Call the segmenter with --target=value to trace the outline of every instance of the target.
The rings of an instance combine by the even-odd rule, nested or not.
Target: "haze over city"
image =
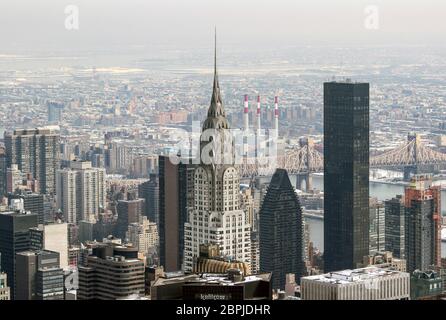
[[[293,308],[310,300],[446,300],[446,291],[446,5],[442,0],[228,0],[224,1],[186,0],[1,0],[0,5],[0,300],[151,300],[176,300],[161,310],[172,315],[271,315],[275,300],[293,300]],[[187,304],[188,300],[202,300],[199,308]],[[220,303],[218,308],[211,308],[207,303]],[[238,305],[225,304],[232,301],[244,301]]]

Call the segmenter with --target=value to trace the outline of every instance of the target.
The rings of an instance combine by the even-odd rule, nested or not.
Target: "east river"
[[[399,194],[404,194],[404,189],[406,187],[402,184],[395,184],[380,182],[370,181],[370,197],[376,197],[380,200],[386,200],[394,197]],[[310,217],[306,216],[305,219],[309,225],[310,231],[310,239],[314,244],[317,248],[323,251],[323,219]],[[313,188],[323,190],[323,175],[313,175]],[[442,212],[445,216],[446,206],[446,188],[442,192]],[[446,258],[446,242],[442,242],[442,256]],[[446,181],[436,181],[435,184],[441,184],[446,185]]]

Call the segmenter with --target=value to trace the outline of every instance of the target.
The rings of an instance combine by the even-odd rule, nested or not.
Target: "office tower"
[[[4,148],[0,148],[0,199],[6,194],[7,190],[7,157]]]
[[[114,235],[122,239],[125,239],[126,234],[128,227],[131,223],[140,223],[143,215],[144,207],[144,199],[139,199],[135,200],[119,200],[117,206],[117,212],[118,216],[115,230]]]
[[[59,254],[60,267],[64,268],[68,267],[68,224],[64,223],[50,223],[52,224],[40,225],[37,227],[30,229],[30,246],[31,250],[48,250],[56,252]]]
[[[375,198],[371,198],[370,201],[370,206],[369,229],[369,252],[370,254],[383,251],[385,250],[385,209],[384,205]]]
[[[63,300],[64,292],[64,278],[63,271],[59,264],[59,253],[46,250],[41,250],[37,251],[25,251],[16,254],[16,291],[15,300]]]
[[[138,251],[136,248],[130,248],[112,244],[107,244],[99,243],[93,250],[92,255],[88,256],[87,261],[87,266],[78,266],[79,276],[78,300],[113,300],[121,298],[125,298],[135,294],[144,295],[145,290],[144,275],[144,261],[137,259]]]
[[[347,82],[334,82],[324,83],[324,242],[324,254],[325,272],[356,268],[357,263],[361,263],[363,256],[368,255],[369,245],[369,106],[369,83],[353,83]]]
[[[405,244],[405,224],[406,216],[405,211],[404,200],[401,195],[396,197],[389,200],[385,201],[385,222],[386,220],[385,229],[385,251],[391,251],[396,258],[406,259]]]
[[[283,169],[277,169],[271,180],[260,211],[260,227],[259,231],[260,239],[260,272],[272,272],[272,283],[273,289],[279,289],[283,290],[285,287],[286,274],[292,273],[295,274],[297,281],[303,276],[304,268],[304,258],[303,229],[302,212],[297,195],[289,179],[287,171]]]
[[[70,165],[70,169],[76,171],[77,175],[76,183],[77,185],[77,206],[79,214],[83,220],[95,220],[100,212],[104,210],[106,206],[106,186],[105,179],[106,173],[104,168],[92,168],[91,162],[85,161],[72,161]]]
[[[58,170],[56,176],[57,193],[56,198],[57,206],[63,213],[65,222],[70,223],[76,223],[82,220],[87,221],[94,221],[98,218],[99,213],[103,211],[106,205],[106,196],[105,169],[101,168],[92,168],[91,162],[83,161],[72,161],[69,168]]]
[[[14,199],[23,199],[24,210],[38,215],[38,223],[42,225],[45,221],[44,202],[44,195],[42,194],[35,193],[28,191],[21,191],[13,194],[8,194],[8,201],[10,205],[13,198]]]
[[[159,178],[154,174],[150,176],[150,180],[143,183],[138,186],[138,192],[139,198],[145,199],[145,203],[144,214],[149,220],[158,224],[159,224]]]
[[[0,244],[1,264],[0,269],[4,271],[7,274],[9,283],[11,288],[11,298],[14,298],[15,276],[15,270],[16,266],[15,261],[15,257],[16,253],[28,250],[30,249],[30,234],[29,229],[38,226],[38,218],[36,214],[27,214],[12,212],[0,212]]]
[[[159,222],[158,226],[160,246],[160,263],[167,272],[177,271],[182,268],[184,251],[184,224],[187,220],[188,209],[193,208],[194,198],[194,173],[196,165],[192,164],[180,163],[178,165],[171,163],[168,156],[159,156]]]
[[[62,112],[64,108],[64,105],[61,103],[53,102],[49,102],[47,103],[48,113],[48,122],[54,124],[55,124],[59,123],[62,119]]]
[[[7,155],[7,164],[9,168],[14,164],[18,164],[18,170],[25,174],[30,173],[39,182],[41,193],[48,194],[54,194],[56,190],[56,171],[59,167],[60,147],[60,135],[58,126],[49,126],[45,127],[32,129],[18,129],[11,133],[5,133],[5,143]]]
[[[157,226],[154,222],[150,222],[145,215],[142,219],[142,223],[130,223],[125,238],[136,248],[138,248],[138,252],[143,255],[146,255],[150,252],[148,251],[155,248],[158,246],[159,238],[158,233]]]
[[[441,207],[440,201],[441,201],[440,187],[432,186],[432,179],[423,176],[413,178],[409,187],[405,188],[406,225],[406,250],[407,270],[411,273],[417,269],[423,271],[427,270],[433,266],[441,266],[441,257],[437,257],[437,250],[439,251],[441,247],[441,240],[438,229],[439,219]]]
[[[251,227],[246,220],[245,213],[240,208],[240,175],[237,167],[234,163],[234,151],[232,139],[226,114],[222,101],[217,71],[215,53],[213,91],[207,117],[203,124],[200,147],[201,161],[194,174],[194,206],[188,215],[188,219],[184,226],[184,257],[183,270],[190,273],[193,268],[193,259],[199,256],[199,245],[205,243],[219,244],[221,255],[233,256],[231,258],[250,265],[250,235]],[[203,162],[203,157],[208,158]]]
[[[56,198],[57,208],[61,210],[63,214],[65,222],[74,224],[78,223],[79,216],[77,207],[76,184],[76,172],[69,170],[63,169],[57,171],[56,176]]]
[[[381,268],[374,266],[369,267],[351,270],[346,270],[305,277],[301,278],[301,296],[302,300],[409,300],[410,296],[410,273],[397,271],[390,268]]]
[[[10,293],[10,289],[8,286],[7,278],[7,274],[2,272],[0,272],[0,301],[10,300],[11,298]]]

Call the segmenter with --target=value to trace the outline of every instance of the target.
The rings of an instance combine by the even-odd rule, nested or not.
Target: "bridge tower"
[[[312,181],[311,172],[313,168],[312,151],[314,147],[314,140],[309,137],[304,137],[299,140],[300,148],[305,149],[305,154],[304,152],[305,160],[304,158],[306,169],[308,169],[304,172],[296,174],[296,188],[301,189],[303,183],[305,180],[305,191],[308,192],[312,189]]]
[[[413,164],[404,167],[404,180],[406,181],[410,181],[413,174],[414,175],[415,175],[419,173],[419,169],[417,164],[418,162],[418,157],[417,153],[418,147],[421,143],[421,139],[419,135],[415,133],[409,133],[407,138],[409,143],[413,142],[413,148],[408,148],[407,150],[409,159],[413,159]]]

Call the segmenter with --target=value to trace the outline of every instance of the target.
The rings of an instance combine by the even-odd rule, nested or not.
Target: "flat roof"
[[[261,274],[245,276],[243,280],[234,282],[230,280],[226,274],[193,274],[185,275],[177,277],[169,278],[158,278],[154,284],[154,286],[158,286],[171,284],[183,282],[186,285],[195,285],[200,284],[205,285],[209,284],[210,285],[214,284],[230,286],[228,285],[235,285],[242,284],[254,281],[269,281],[271,277],[271,273],[263,273]]]
[[[350,270],[350,269],[339,271],[318,275],[303,277],[302,280],[308,280],[328,283],[339,284],[339,285],[371,280],[392,275],[405,274],[409,277],[409,273],[399,271],[391,269],[386,268],[382,268],[374,266],[369,267],[356,269]]]

